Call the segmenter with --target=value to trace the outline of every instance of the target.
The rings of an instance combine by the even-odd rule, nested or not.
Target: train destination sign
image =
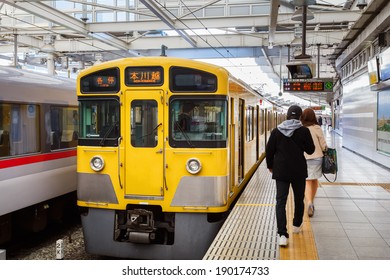
[[[99,71],[94,72],[88,75],[83,77],[80,82],[80,89],[82,93],[118,93],[120,84],[119,79],[119,68],[112,68],[110,69],[106,69]]]
[[[114,76],[95,76],[94,79],[94,85],[99,88],[106,87],[113,87],[116,85],[117,81],[116,77]]]
[[[284,92],[333,92],[333,79],[284,79],[283,82],[283,88]]]
[[[126,82],[127,85],[161,85],[163,82],[163,68],[161,67],[128,67],[125,72]]]

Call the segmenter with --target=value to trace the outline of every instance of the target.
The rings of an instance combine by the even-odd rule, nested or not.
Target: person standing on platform
[[[323,123],[322,118],[320,115],[318,118],[318,125],[321,127]]]
[[[330,116],[327,120],[326,124],[326,128],[330,131],[332,128],[332,121]]]
[[[306,180],[306,186],[305,195],[306,201],[308,205],[308,216],[311,217],[314,215],[314,200],[318,187],[318,180],[322,175],[322,165],[323,151],[327,149],[327,145],[325,137],[322,130],[317,121],[315,113],[311,108],[308,108],[303,111],[301,118],[301,121],[304,127],[307,127],[310,131],[315,147],[315,151],[310,155],[306,153],[304,154],[307,161],[308,171],[308,176]]]
[[[294,206],[293,232],[297,233],[301,232],[303,223],[304,205],[305,182],[308,175],[307,170],[307,164],[303,153],[311,154],[316,150],[309,129],[303,126],[300,120],[302,110],[299,106],[293,105],[288,110],[287,115],[287,119],[272,131],[266,147],[266,161],[267,167],[272,174],[272,179],[276,179],[276,216],[277,222],[278,244],[281,246],[287,246],[289,235],[287,229],[286,204],[290,186],[291,185],[293,190],[295,207]]]

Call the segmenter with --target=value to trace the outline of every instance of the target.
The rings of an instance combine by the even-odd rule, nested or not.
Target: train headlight
[[[101,171],[104,167],[105,164],[103,158],[100,156],[94,156],[91,160],[90,162],[90,166],[92,170],[99,172],[97,171]]]
[[[199,160],[195,158],[191,158],[187,161],[186,166],[186,168],[188,172],[192,174],[196,174],[199,173],[202,167],[202,166]]]

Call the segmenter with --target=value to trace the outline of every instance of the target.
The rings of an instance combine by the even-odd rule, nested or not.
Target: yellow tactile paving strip
[[[378,186],[382,187],[388,191],[390,192],[390,183],[367,183],[345,182],[320,182],[321,185],[327,185],[340,186],[344,185],[353,186],[353,185],[360,186]]]
[[[318,260],[318,255],[314,237],[309,218],[305,209],[303,229],[302,232],[298,234],[294,234],[292,231],[292,225],[294,206],[293,198],[292,194],[292,190],[290,190],[290,194],[288,199],[287,208],[287,216],[289,237],[289,241],[288,246],[284,247],[280,247],[280,260]]]
[[[212,260],[272,260],[279,259],[279,249],[277,245],[276,230],[275,207],[275,191],[270,174],[264,166],[260,166],[253,176],[237,203],[206,253],[203,259]]]

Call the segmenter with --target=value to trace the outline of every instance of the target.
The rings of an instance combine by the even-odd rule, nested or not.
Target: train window
[[[156,67],[158,66],[154,67],[130,67],[126,68],[125,73],[125,82],[127,86],[139,86],[154,85],[152,86],[158,85],[162,85],[164,80],[163,69],[162,67]]]
[[[217,78],[214,74],[207,72],[201,71],[196,69],[180,67],[171,67],[170,72],[170,90],[173,92],[215,92],[217,89]]]
[[[263,108],[260,112],[260,135],[263,135],[265,132],[265,112]]]
[[[120,104],[118,99],[114,98],[106,99],[108,98],[94,99],[81,99],[79,101],[80,126],[79,137],[78,141],[79,145],[93,146],[97,145],[104,146],[117,146],[118,142],[117,140],[120,135]]]
[[[211,148],[216,147],[226,147],[227,135],[227,102],[226,97],[215,98],[199,96],[197,97],[173,97],[170,102],[170,144],[174,147],[207,147]]]
[[[47,130],[49,134],[49,137],[51,150],[64,149],[69,148],[76,147],[79,133],[79,122],[78,109],[77,107],[73,107],[51,106],[49,116],[48,116],[50,121],[46,121]]]
[[[37,152],[40,150],[39,125],[39,106],[32,104],[0,104],[0,157],[18,155]]]
[[[249,105],[246,111],[246,128],[247,126],[246,141],[248,142],[253,140],[254,138],[254,107],[250,106]]]
[[[118,68],[110,68],[112,69],[107,69],[95,72],[85,76],[80,79],[80,89],[81,93],[115,93],[119,92],[120,86],[120,77]]]
[[[158,123],[158,119],[157,102],[154,100],[136,100],[131,102],[131,142],[132,146],[137,147],[156,147],[158,143],[157,129],[159,125]]]

